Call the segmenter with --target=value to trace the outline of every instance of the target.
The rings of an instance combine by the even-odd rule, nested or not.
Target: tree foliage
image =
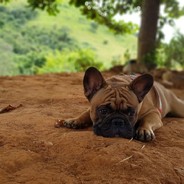
[[[142,7],[143,0],[108,0],[70,0],[70,4],[74,5],[80,9],[84,15],[86,15],[88,18],[93,19],[102,24],[104,24],[115,31],[117,33],[125,33],[135,31],[137,28],[135,24],[128,22],[130,23],[126,23],[123,21],[119,21],[115,20],[115,16],[118,14],[122,15],[128,13],[136,12],[141,11]],[[176,0],[161,0],[161,4],[163,9],[164,14],[160,14],[159,21],[159,26],[158,24],[159,31],[158,38],[163,38],[164,34],[160,31],[164,24],[167,23],[171,25],[175,24],[174,23],[174,19],[184,15],[184,7],[180,7],[179,2]],[[45,10],[49,13],[53,15],[57,14],[59,11],[58,7],[63,2],[60,0],[27,0],[29,6],[33,8],[34,9],[40,9]],[[5,2],[9,2],[11,0],[0,0],[1,3]]]
[[[131,13],[136,11],[140,11],[142,15],[141,16],[141,25],[138,37],[138,49],[137,60],[142,68],[144,64],[149,70],[155,67],[157,62],[156,59],[156,54],[155,50],[159,45],[161,41],[164,37],[164,33],[162,31],[163,26],[167,23],[173,26],[174,22],[174,19],[184,15],[184,8],[180,6],[178,0],[169,0],[171,1],[163,0],[115,0],[117,1],[111,0],[70,0],[70,3],[80,8],[83,14],[90,18],[95,20],[102,24],[104,24],[117,33],[132,32],[129,30],[133,30],[133,25],[131,28],[131,24],[120,21],[118,22],[114,19],[117,14],[123,15],[121,14]]]
[[[94,52],[90,49],[78,49],[71,51],[67,49],[61,52],[57,51],[53,52],[55,53],[51,53],[46,57],[46,61],[42,67],[38,69],[38,73],[48,73],[57,72],[55,73],[62,72],[73,72],[82,71],[86,70],[89,66],[95,66],[99,68],[100,70],[103,65],[101,62],[99,62]]]
[[[58,13],[59,12],[58,5],[58,0],[27,0],[31,8],[32,7],[34,9],[38,8],[44,10],[45,10],[50,14],[54,15]]]
[[[157,60],[159,61],[159,65],[162,67],[172,68],[173,69],[177,69],[177,67],[181,69],[181,68],[184,69],[184,35],[179,32],[171,39],[171,40],[169,44],[161,44],[161,45],[157,50]]]
[[[92,19],[94,19],[100,23],[104,24],[110,28],[110,29],[114,29],[117,33],[129,32],[131,30],[136,30],[133,28],[135,28],[133,24],[120,21],[117,21],[113,18],[118,14],[123,15],[123,14],[141,11],[143,2],[143,0],[115,0],[117,1],[111,0],[104,0],[100,1],[96,0],[70,0],[70,3],[75,5],[75,6],[80,8],[83,14]],[[162,31],[161,33],[161,28],[167,23],[171,25],[175,24],[174,23],[174,19],[184,15],[184,7],[180,7],[179,2],[176,0],[161,0],[161,5],[164,13],[160,15],[159,19],[158,32],[158,37],[156,38],[160,39],[164,37],[164,35]]]
[[[57,0],[27,0],[27,1],[29,5],[32,9],[38,9],[45,10],[50,14],[54,15],[58,13],[59,11],[58,6],[58,2],[61,2]],[[11,1],[12,0],[0,0],[0,3],[7,3]]]

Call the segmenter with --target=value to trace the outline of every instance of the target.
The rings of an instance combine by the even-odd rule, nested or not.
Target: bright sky
[[[172,27],[168,25],[165,25],[163,29],[163,31],[165,35],[165,42],[169,42],[170,40],[174,35],[176,31],[177,30],[178,30],[182,33],[184,34],[184,16],[180,17],[179,19],[175,19],[175,25],[176,26]],[[133,13],[135,14],[124,15],[120,18],[121,17],[116,17],[122,19],[127,22],[131,21],[132,22],[136,23],[136,24],[140,25],[140,13]],[[184,6],[184,1],[182,0],[178,0],[181,6]]]

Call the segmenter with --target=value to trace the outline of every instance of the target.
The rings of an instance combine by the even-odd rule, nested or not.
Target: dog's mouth
[[[107,119],[105,119],[101,121],[96,123],[93,127],[94,132],[97,136],[98,135],[106,137],[121,137],[131,139],[134,135],[134,129],[131,124],[126,117],[124,117],[118,116],[120,117],[115,117]]]

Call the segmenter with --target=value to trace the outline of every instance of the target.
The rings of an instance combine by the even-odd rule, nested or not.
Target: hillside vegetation
[[[0,6],[0,67],[0,75],[32,74],[54,72],[72,72],[84,70],[89,65],[94,65],[102,69],[108,68],[114,64],[124,63],[129,57],[133,58],[136,54],[136,36],[132,35],[116,35],[107,28],[92,21],[81,15],[80,10],[64,2],[60,7],[60,13],[56,16],[49,16],[46,12],[38,11],[33,11],[29,8],[27,6],[23,0],[22,1],[9,3],[9,4]]]

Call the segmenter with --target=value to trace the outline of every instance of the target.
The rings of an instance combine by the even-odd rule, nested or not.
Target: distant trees
[[[55,27],[55,29],[51,28],[45,29],[35,26],[24,25],[29,21],[33,19],[37,16],[37,11],[32,12],[30,8],[21,7],[17,7],[13,9],[8,9],[2,6],[0,8],[0,18],[1,16],[0,25],[0,38],[1,42],[0,49],[1,51],[6,50],[7,53],[9,53],[9,57],[5,57],[4,52],[0,52],[0,56],[1,58],[0,63],[8,63],[0,71],[1,75],[6,73],[10,68],[16,72],[13,73],[28,74],[36,74],[39,68],[43,66],[46,61],[47,52],[56,50],[60,51],[64,49],[72,49],[77,47],[77,43],[69,34],[69,30],[65,28],[59,28]],[[8,51],[10,47],[11,51]]]
[[[94,0],[70,0],[70,3],[81,9],[82,13],[86,15],[87,17],[95,20],[101,24],[104,24],[115,31],[117,33],[121,33],[130,32],[136,27],[131,23],[117,22],[113,19],[116,14],[123,14],[136,11],[141,11],[141,25],[138,38],[138,53],[137,58],[139,63],[143,63],[149,68],[154,67],[155,54],[155,50],[159,41],[165,35],[161,31],[161,29],[165,23],[173,24],[173,19],[177,18],[184,15],[184,8],[179,6],[179,2],[176,0],[124,0],[100,0],[102,1]],[[59,11],[58,8],[60,1],[56,0],[28,0],[29,5],[34,9],[37,8],[41,9],[46,10],[51,14],[55,14]],[[160,7],[163,5],[164,15],[160,15]],[[1,0],[1,2],[6,2],[10,0]]]
[[[138,37],[138,46],[137,59],[140,64],[145,65],[150,69],[154,67],[157,61],[156,54],[156,49],[160,40],[164,37],[164,33],[160,29],[167,23],[173,26],[174,19],[184,15],[184,8],[180,6],[178,0],[127,0],[100,0],[102,1],[94,0],[70,0],[70,3],[74,5],[80,9],[84,15],[85,15],[89,18],[93,19],[99,23],[107,26],[114,31],[121,34],[129,32],[136,29],[135,25],[131,23],[126,23],[123,21],[117,22],[113,17],[118,14],[123,14],[131,12],[140,11],[141,13],[141,24]],[[51,14],[56,14],[59,12],[58,5],[63,2],[59,0],[27,0],[29,6],[35,9],[37,8],[48,11]],[[4,23],[1,18],[0,27],[4,26]],[[163,10],[164,14],[160,14],[161,5]],[[9,0],[1,0],[0,2],[9,2]],[[94,25],[92,28],[94,29]]]
[[[45,27],[41,25],[30,25],[28,22],[36,18],[39,13],[21,5],[14,8],[8,8],[1,6],[0,7],[0,65],[4,67],[0,67],[0,75],[35,74],[39,73],[73,71],[73,72],[85,70],[89,65],[94,65],[100,67],[103,65],[97,61],[95,53],[90,48],[90,44],[87,49],[82,49],[80,44],[71,36],[69,28],[56,25],[50,26],[52,27],[47,26]],[[98,26],[95,22],[93,25],[89,24],[90,30],[92,27],[92,31],[96,30]]]
[[[57,51],[56,51],[50,54],[46,57],[46,61],[44,65],[38,69],[37,73],[41,73],[64,72],[73,72],[82,71],[86,70],[89,66],[95,66],[100,69],[102,68],[103,64],[97,60],[95,53],[90,49],[76,49],[71,51],[71,50],[66,49],[61,52]]]
[[[62,3],[62,0],[27,0],[28,3],[30,7],[34,8],[32,9],[38,8],[44,10],[45,10],[51,14],[55,14],[59,12],[58,5],[61,1]],[[7,3],[11,1],[12,0],[0,0],[0,3]]]
[[[157,52],[158,62],[161,66],[164,66],[168,68],[177,68],[184,69],[184,35],[178,32],[171,40],[169,44],[162,44],[160,48],[158,54]]]

